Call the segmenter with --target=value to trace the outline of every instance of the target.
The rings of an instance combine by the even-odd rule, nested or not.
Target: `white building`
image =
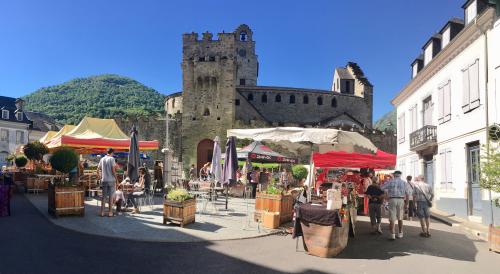
[[[0,120],[0,167],[7,164],[7,160],[6,159],[8,155],[14,153],[18,147],[28,143],[28,134],[31,123],[27,118],[22,108],[23,104],[23,100],[9,97],[0,96],[0,109],[1,113]]]
[[[440,31],[432,36],[422,48],[423,52],[411,65],[411,80],[391,102],[396,106],[398,121],[397,130],[398,146],[397,150],[398,160],[397,165],[404,175],[424,175],[427,181],[433,185],[436,195],[436,207],[440,210],[486,224],[490,223],[494,211],[496,223],[500,222],[500,210],[496,207],[491,208],[489,192],[481,189],[479,185],[480,172],[478,165],[482,152],[481,147],[491,138],[487,136],[489,127],[495,124],[500,124],[500,32],[499,7],[486,0],[469,0],[462,7],[464,11],[464,20],[454,19],[448,21]],[[493,198],[498,197],[498,193],[493,193]]]

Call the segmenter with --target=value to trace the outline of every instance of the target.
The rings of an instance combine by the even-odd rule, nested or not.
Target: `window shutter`
[[[446,177],[446,152],[443,150],[441,150],[439,154],[440,164],[440,182],[443,187],[444,185],[445,187],[447,178]]]
[[[406,133],[405,130],[405,114],[403,114],[402,117],[402,140],[404,143]]]
[[[417,118],[418,120],[417,111],[417,105],[415,105],[413,109],[413,118],[412,116],[413,122],[413,127],[412,132],[416,131],[418,128],[418,122]]]
[[[470,66],[469,71],[470,91],[470,110],[479,106],[479,60],[477,60]]]
[[[443,122],[449,121],[451,118],[451,85],[449,80],[445,86],[444,85],[443,92],[443,96],[444,98],[443,103],[444,101],[443,110]]]
[[[463,86],[462,87],[463,98],[462,109],[465,113],[466,112],[470,110],[469,104],[470,100],[469,94],[470,90],[469,85],[469,69],[467,68],[462,71]]]
[[[444,105],[444,87],[442,87],[438,89],[438,120],[439,124],[443,123]]]
[[[452,159],[452,155],[451,149],[448,149],[444,152],[446,152],[446,180],[447,184],[451,185],[452,183],[452,162],[451,164]]]

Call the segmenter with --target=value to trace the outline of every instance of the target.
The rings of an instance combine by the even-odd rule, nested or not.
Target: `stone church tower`
[[[182,160],[185,164],[196,163],[198,170],[205,163],[211,160],[213,147],[213,139],[216,135],[221,137],[221,146],[224,147],[226,130],[233,127],[235,114],[235,107],[236,85],[257,86],[258,66],[257,56],[255,52],[255,43],[252,38],[252,30],[246,25],[241,25],[232,33],[219,32],[217,40],[213,40],[213,35],[208,32],[203,33],[200,41],[197,33],[183,34],[183,48],[182,71],[183,78],[182,107]]]

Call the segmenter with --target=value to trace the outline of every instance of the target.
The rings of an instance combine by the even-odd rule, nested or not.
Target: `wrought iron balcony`
[[[437,133],[436,126],[427,125],[411,133],[410,134],[410,150],[415,151],[421,151],[426,149],[437,145]]]

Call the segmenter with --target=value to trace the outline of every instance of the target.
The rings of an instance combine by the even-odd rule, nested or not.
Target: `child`
[[[123,186],[124,185],[120,185],[122,184],[118,185],[118,189],[115,192],[113,196],[114,202],[114,203],[116,206],[116,211],[118,212],[122,212],[121,207],[124,200],[124,195],[122,190]]]

